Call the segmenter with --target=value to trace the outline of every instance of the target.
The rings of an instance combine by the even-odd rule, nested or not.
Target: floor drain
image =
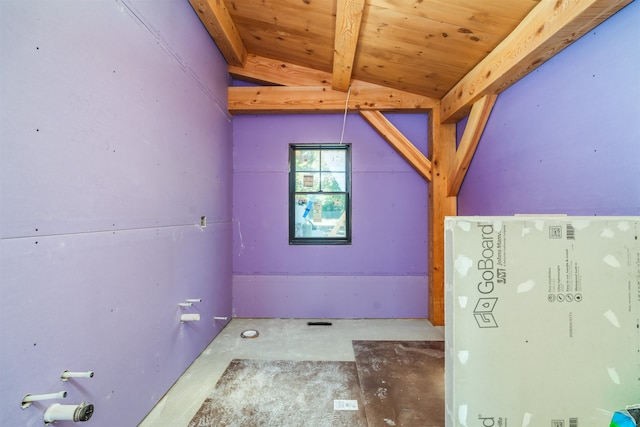
[[[246,330],[241,333],[240,336],[243,338],[256,338],[259,336],[259,332],[256,330],[255,330],[249,329],[251,330]]]

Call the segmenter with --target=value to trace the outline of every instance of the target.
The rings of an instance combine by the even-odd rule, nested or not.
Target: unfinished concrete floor
[[[355,361],[352,340],[384,340],[435,341],[444,339],[444,328],[432,326],[428,321],[420,319],[236,319],[230,322],[194,362],[140,424],[139,427],[187,427],[189,423],[233,359],[281,360],[304,361]],[[254,339],[241,338],[239,334],[248,329],[254,329],[260,332],[259,337]],[[309,326],[308,321],[325,320],[331,322],[332,326]]]

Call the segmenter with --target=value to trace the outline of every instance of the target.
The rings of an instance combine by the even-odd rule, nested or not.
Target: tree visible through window
[[[349,144],[295,144],[290,146],[289,173],[289,244],[350,244],[351,240],[350,208],[351,200],[351,164]]]

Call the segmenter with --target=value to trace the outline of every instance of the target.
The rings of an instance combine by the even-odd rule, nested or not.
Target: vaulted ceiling
[[[507,88],[622,8],[633,0],[189,0],[192,6],[228,63],[229,74],[237,79],[252,82],[259,86],[231,86],[228,93],[228,109],[231,114],[358,112],[429,184],[428,198],[429,246],[429,320],[435,325],[444,325],[444,217],[457,215],[457,195],[497,96]],[[384,111],[426,112],[428,117],[429,153],[422,153],[383,115]],[[457,145],[456,121],[468,115],[464,132]]]
[[[467,114],[473,103],[487,93],[497,94],[626,5],[632,0],[190,0],[191,4],[229,64],[229,71],[235,78],[268,84],[307,89],[300,92],[277,92],[282,105],[270,105],[267,92],[263,108],[256,102],[239,98],[230,100],[230,111],[234,113],[276,110],[319,109],[329,110],[333,102],[344,107],[344,95],[327,93],[327,85],[332,91],[348,92],[349,88],[361,87],[367,93],[358,97],[350,108],[361,109],[365,102],[384,109],[423,108],[428,99],[440,100],[443,120],[452,122]],[[389,105],[379,103],[396,94],[396,99]],[[322,108],[304,105],[308,101],[324,104]]]

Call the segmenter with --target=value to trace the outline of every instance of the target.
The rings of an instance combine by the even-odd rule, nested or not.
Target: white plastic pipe
[[[186,302],[191,303],[200,302],[203,300],[200,298],[196,298],[198,299],[186,299]]]
[[[220,316],[216,316],[215,315],[214,320],[228,320],[228,317]]]
[[[200,321],[200,314],[182,314],[180,320],[182,322],[196,321]]]
[[[93,413],[93,404],[86,402],[82,402],[81,404],[75,405],[69,405],[53,404],[44,412],[44,423],[52,423],[58,421],[72,421],[76,422],[81,421],[88,421],[91,417]]]
[[[91,378],[95,375],[93,371],[79,372],[71,372],[67,370],[66,370],[62,373],[61,378],[63,381],[67,381],[70,378]]]
[[[28,394],[23,397],[21,405],[23,409],[25,409],[30,406],[32,402],[46,400],[57,399],[66,397],[67,393],[66,391],[61,391],[56,393],[42,394],[36,395]]]
[[[190,302],[181,302],[183,303],[178,303],[178,306],[181,307],[191,307],[192,305],[192,303]]]

